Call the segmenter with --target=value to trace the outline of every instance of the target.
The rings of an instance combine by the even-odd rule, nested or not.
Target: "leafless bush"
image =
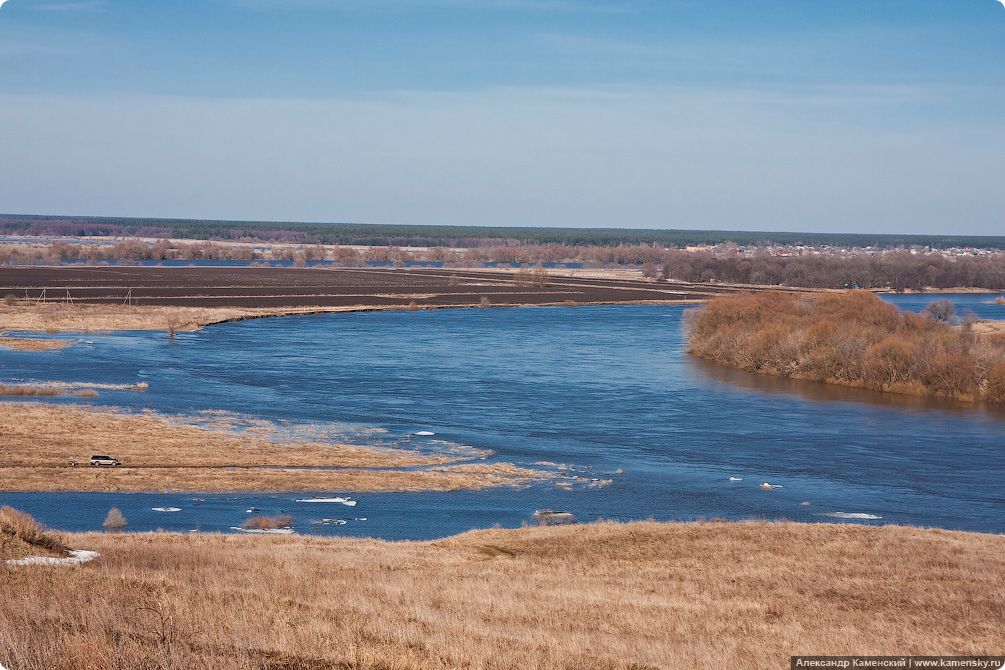
[[[103,523],[104,528],[109,531],[119,531],[126,527],[127,523],[126,519],[118,508],[113,507],[109,511]]]
[[[263,530],[270,530],[291,527],[295,520],[290,515],[281,514],[271,517],[263,515],[255,516],[248,519],[242,524],[242,528],[246,529]]]
[[[974,319],[966,319],[958,328],[945,323],[955,312],[951,303],[939,300],[926,307],[927,318],[908,312],[903,313],[871,293],[861,291],[802,298],[770,291],[716,299],[700,309],[685,313],[685,331],[691,354],[751,371],[913,394],[928,394],[967,400],[981,399],[1000,403],[1005,396],[1005,371],[1002,380],[1002,393],[990,374],[998,365],[1005,364],[1005,341],[976,333]]]

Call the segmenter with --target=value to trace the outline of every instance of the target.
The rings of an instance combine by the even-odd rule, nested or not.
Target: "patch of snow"
[[[69,557],[62,558],[44,557],[34,556],[21,559],[8,559],[6,563],[12,565],[74,565],[86,562],[92,560],[100,555],[98,552],[83,550],[71,550]]]

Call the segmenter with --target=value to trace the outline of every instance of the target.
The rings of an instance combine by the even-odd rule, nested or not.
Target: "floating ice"
[[[837,518],[848,519],[880,519],[883,517],[866,513],[830,512],[832,513],[821,513],[818,515]]]
[[[341,503],[348,506],[356,506],[357,501],[342,497],[324,498],[320,498],[299,499],[295,502],[308,503]]]
[[[742,481],[742,478],[730,477],[729,480],[732,481]]]
[[[776,489],[778,488],[782,488],[782,486],[780,485],[773,485],[766,482],[759,485],[760,488],[768,490]]]
[[[181,508],[175,507],[156,507],[151,509],[154,511],[163,512],[177,512],[181,511]]]
[[[435,435],[435,432],[427,431],[419,431],[414,434],[417,436],[431,436]]]

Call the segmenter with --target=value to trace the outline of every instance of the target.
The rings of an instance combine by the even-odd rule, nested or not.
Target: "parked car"
[[[90,459],[90,465],[101,465],[116,466],[120,465],[120,461],[118,459],[105,455],[92,455]]]

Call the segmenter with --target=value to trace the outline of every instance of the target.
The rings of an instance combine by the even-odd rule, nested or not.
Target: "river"
[[[356,313],[265,319],[222,324],[168,338],[160,331],[83,335],[73,347],[45,353],[0,351],[0,382],[57,381],[120,384],[149,383],[147,392],[104,390],[90,403],[180,413],[219,409],[276,421],[385,429],[384,442],[419,431],[436,432],[436,438],[493,450],[501,460],[528,465],[543,461],[568,464],[587,477],[614,480],[603,488],[578,483],[568,490],[552,483],[477,492],[354,494],[356,507],[297,503],[305,495],[215,494],[0,493],[0,502],[25,510],[51,527],[71,531],[98,530],[110,506],[118,507],[130,522],[126,530],[228,531],[248,516],[247,508],[295,516],[297,532],[423,540],[496,524],[509,528],[530,522],[536,508],[568,510],[578,518],[683,520],[714,518],[909,524],[998,533],[1005,531],[1003,504],[1005,409],[872,392],[748,374],[692,359],[684,351],[681,325],[684,307],[658,306],[514,308]],[[888,299],[913,311],[943,296],[985,318],[1001,318],[1005,310],[984,293],[942,296],[895,296]],[[309,523],[322,516],[346,521],[338,526]],[[179,507],[180,513],[155,512],[153,507]],[[761,490],[765,481],[782,488]]]

